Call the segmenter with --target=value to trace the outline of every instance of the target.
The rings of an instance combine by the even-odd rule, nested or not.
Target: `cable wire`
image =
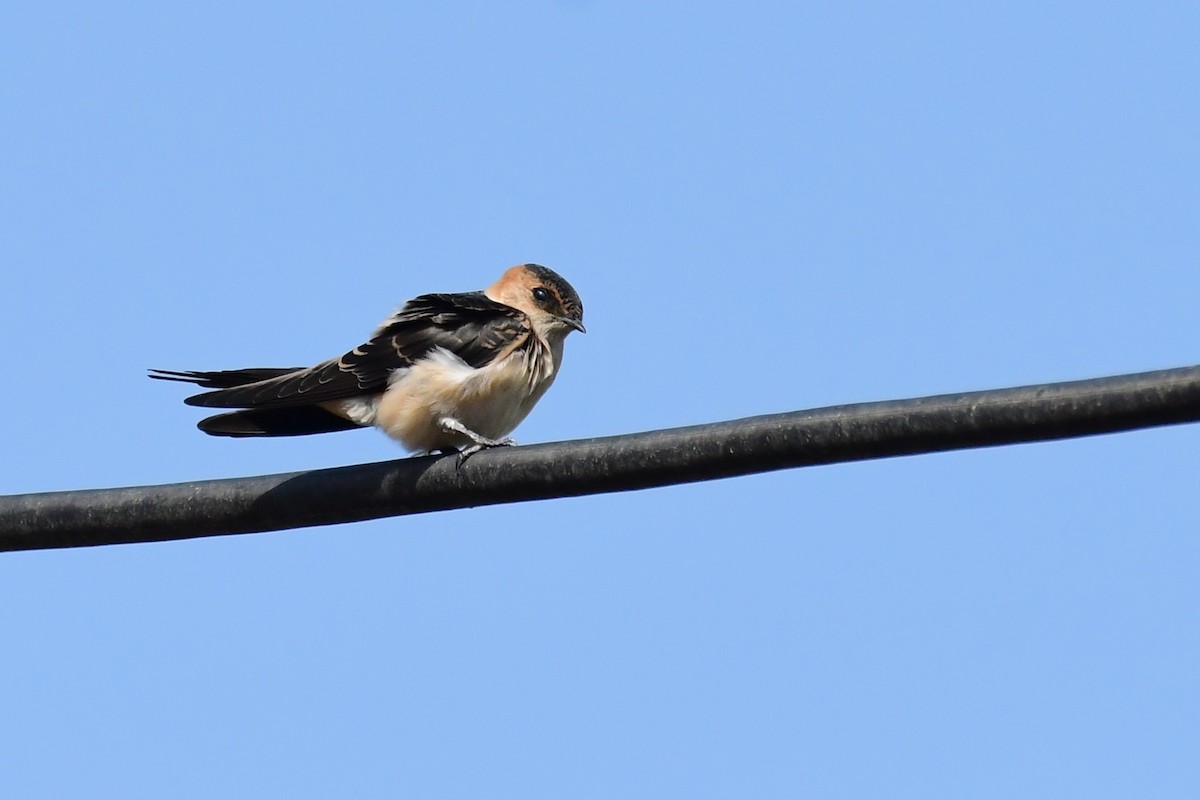
[[[306,472],[151,486],[0,496],[0,551],[26,550],[159,541],[325,525],[467,507],[649,488],[806,466],[1084,436],[1200,420],[1200,366],[1086,380],[918,398],[837,406],[686,427],[599,438],[486,450],[459,467],[455,455],[404,459]]]

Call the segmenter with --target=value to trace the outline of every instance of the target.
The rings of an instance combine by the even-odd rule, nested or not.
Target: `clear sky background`
[[[0,6],[0,359],[0,493],[162,483],[289,471],[398,458],[403,452],[376,431],[277,441],[219,440],[198,433],[182,387],[146,380],[146,367],[210,369],[312,363],[356,346],[390,310],[420,292],[478,290],[511,264],[533,260],[557,268],[583,295],[589,334],[571,336],[561,378],[515,436],[532,443],[630,432],[834,404],[1117,374],[1200,362],[1200,14],[1195,3],[472,3],[468,4],[12,3]],[[1200,576],[1196,470],[1200,427],[1179,427],[1115,436],[799,470],[706,484],[241,537],[0,555],[0,795],[13,798],[1195,797],[1200,791]]]

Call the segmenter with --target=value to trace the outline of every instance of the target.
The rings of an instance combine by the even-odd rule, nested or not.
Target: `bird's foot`
[[[482,450],[497,447],[512,446],[517,443],[510,436],[503,439],[497,440],[489,440],[488,443],[477,443],[470,446],[459,451],[455,469],[460,469],[469,457]]]
[[[491,439],[473,431],[452,417],[444,417],[439,420],[439,425],[446,431],[459,433],[470,439],[474,443],[459,452],[456,466],[460,468],[470,456],[482,450],[495,447],[512,446],[516,444],[515,440],[510,437],[506,437],[499,439]]]

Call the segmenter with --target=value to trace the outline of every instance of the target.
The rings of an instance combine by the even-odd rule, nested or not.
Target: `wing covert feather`
[[[525,343],[531,334],[529,319],[519,310],[492,300],[481,292],[423,295],[410,301],[379,327],[368,341],[339,358],[302,370],[237,387],[203,393],[186,399],[190,405],[226,408],[262,408],[296,406],[340,400],[384,391],[394,370],[407,368],[436,348],[448,350],[473,367],[478,368],[506,355]]]

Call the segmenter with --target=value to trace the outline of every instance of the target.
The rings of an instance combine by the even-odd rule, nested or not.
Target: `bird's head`
[[[535,326],[542,334],[565,337],[571,330],[586,332],[583,322],[583,305],[576,291],[566,280],[549,268],[530,263],[512,267],[505,272],[498,281],[486,290],[486,294],[494,300],[516,308],[528,315]]]

